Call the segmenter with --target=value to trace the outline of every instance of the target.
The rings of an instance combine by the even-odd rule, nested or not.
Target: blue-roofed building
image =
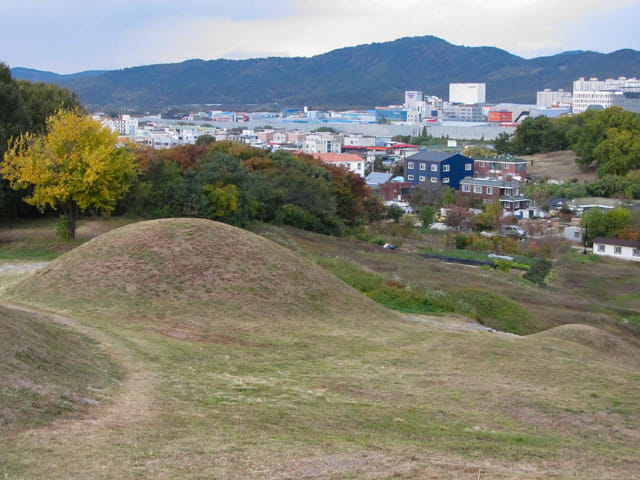
[[[473,159],[457,153],[423,150],[405,159],[404,165],[405,177],[414,187],[422,183],[437,183],[457,190],[462,179],[468,176],[473,176]]]

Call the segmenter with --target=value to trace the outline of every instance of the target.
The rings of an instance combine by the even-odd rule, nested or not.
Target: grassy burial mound
[[[60,416],[67,416],[73,412],[82,412],[106,399],[110,388],[118,376],[118,370],[95,342],[64,327],[48,322],[46,318],[15,310],[0,307],[0,432],[39,424]]]
[[[200,219],[162,219],[128,225],[108,232],[63,255],[39,272],[17,286],[12,292],[16,297],[73,311],[90,311],[102,315],[119,315],[122,320],[131,324],[151,324],[159,328],[171,328],[176,336],[191,334],[179,330],[187,325],[195,331],[214,324],[232,326],[236,328],[266,326],[277,321],[314,322],[329,318],[387,318],[390,314],[303,257],[264,238],[226,224]]]

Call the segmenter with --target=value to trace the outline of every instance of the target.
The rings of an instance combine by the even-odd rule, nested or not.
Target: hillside
[[[72,324],[107,346],[125,373],[117,395],[86,418],[69,418],[0,437],[0,475],[9,478],[168,478],[447,479],[474,478],[512,479],[573,478],[633,478],[640,468],[639,358],[635,347],[593,327],[574,325],[527,337],[463,328],[469,321],[444,317],[407,320],[371,302],[305,258],[296,237],[280,238],[291,250],[244,230],[201,219],[166,219],[128,225],[102,235],[69,252],[7,290],[0,289],[1,300],[64,313]],[[327,249],[336,248],[337,238],[314,236]]]
[[[528,60],[493,47],[467,47],[455,45],[433,36],[423,36],[340,49],[308,58],[274,58],[239,60],[190,60],[181,63],[143,66],[101,73],[95,72],[61,76],[41,75],[21,69],[12,69],[14,77],[51,81],[77,92],[86,106],[91,109],[123,106],[140,109],[159,109],[174,105],[199,104],[209,103],[241,108],[246,105],[276,108],[308,106],[322,108],[371,107],[375,105],[397,104],[402,102],[405,90],[417,89],[447,99],[449,82],[487,82],[487,102],[509,102],[534,103],[536,91],[546,88],[560,88],[571,89],[572,81],[581,76],[640,76],[640,52],[628,49],[606,54],[580,51]]]

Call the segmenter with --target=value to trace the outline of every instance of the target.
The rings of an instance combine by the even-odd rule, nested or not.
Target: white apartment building
[[[372,136],[368,136],[353,134],[348,134],[344,136],[343,143],[344,147],[361,147],[376,146],[376,138]]]
[[[138,118],[131,118],[130,115],[123,115],[117,119],[113,119],[114,126],[121,135],[135,136],[137,131],[138,125]]]
[[[570,105],[572,102],[573,96],[571,92],[565,91],[562,89],[555,91],[550,90],[552,89],[545,89],[542,91],[537,92],[537,99],[536,104],[540,106],[544,106],[550,108],[554,106],[565,105]]]
[[[600,108],[605,109],[614,106],[618,106],[622,108],[633,112],[640,113],[640,79],[621,77],[617,79],[598,80],[595,76],[586,81],[583,77],[573,82],[573,114],[581,113],[590,108]]]
[[[486,83],[451,83],[449,86],[449,103],[474,104],[481,104],[485,103],[486,97]]]
[[[323,132],[321,133],[308,135],[305,140],[303,146],[303,152],[313,154],[328,153],[341,153],[342,147],[342,135]]]
[[[478,105],[465,105],[446,103],[443,110],[442,119],[446,121],[457,121],[480,122],[486,121],[482,107]]]

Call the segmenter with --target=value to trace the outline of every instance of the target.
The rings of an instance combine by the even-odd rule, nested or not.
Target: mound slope
[[[302,318],[313,319],[341,316],[373,317],[391,314],[319,267],[300,256],[264,238],[235,227],[205,219],[161,219],[128,225],[104,234],[62,256],[15,288],[13,294],[48,304],[76,308],[120,311],[131,320],[148,316],[169,321],[182,317],[198,317],[236,319]]]
[[[100,402],[118,375],[118,368],[93,341],[68,329],[49,322],[39,316],[0,307],[0,430],[41,423],[67,413],[81,411]]]

